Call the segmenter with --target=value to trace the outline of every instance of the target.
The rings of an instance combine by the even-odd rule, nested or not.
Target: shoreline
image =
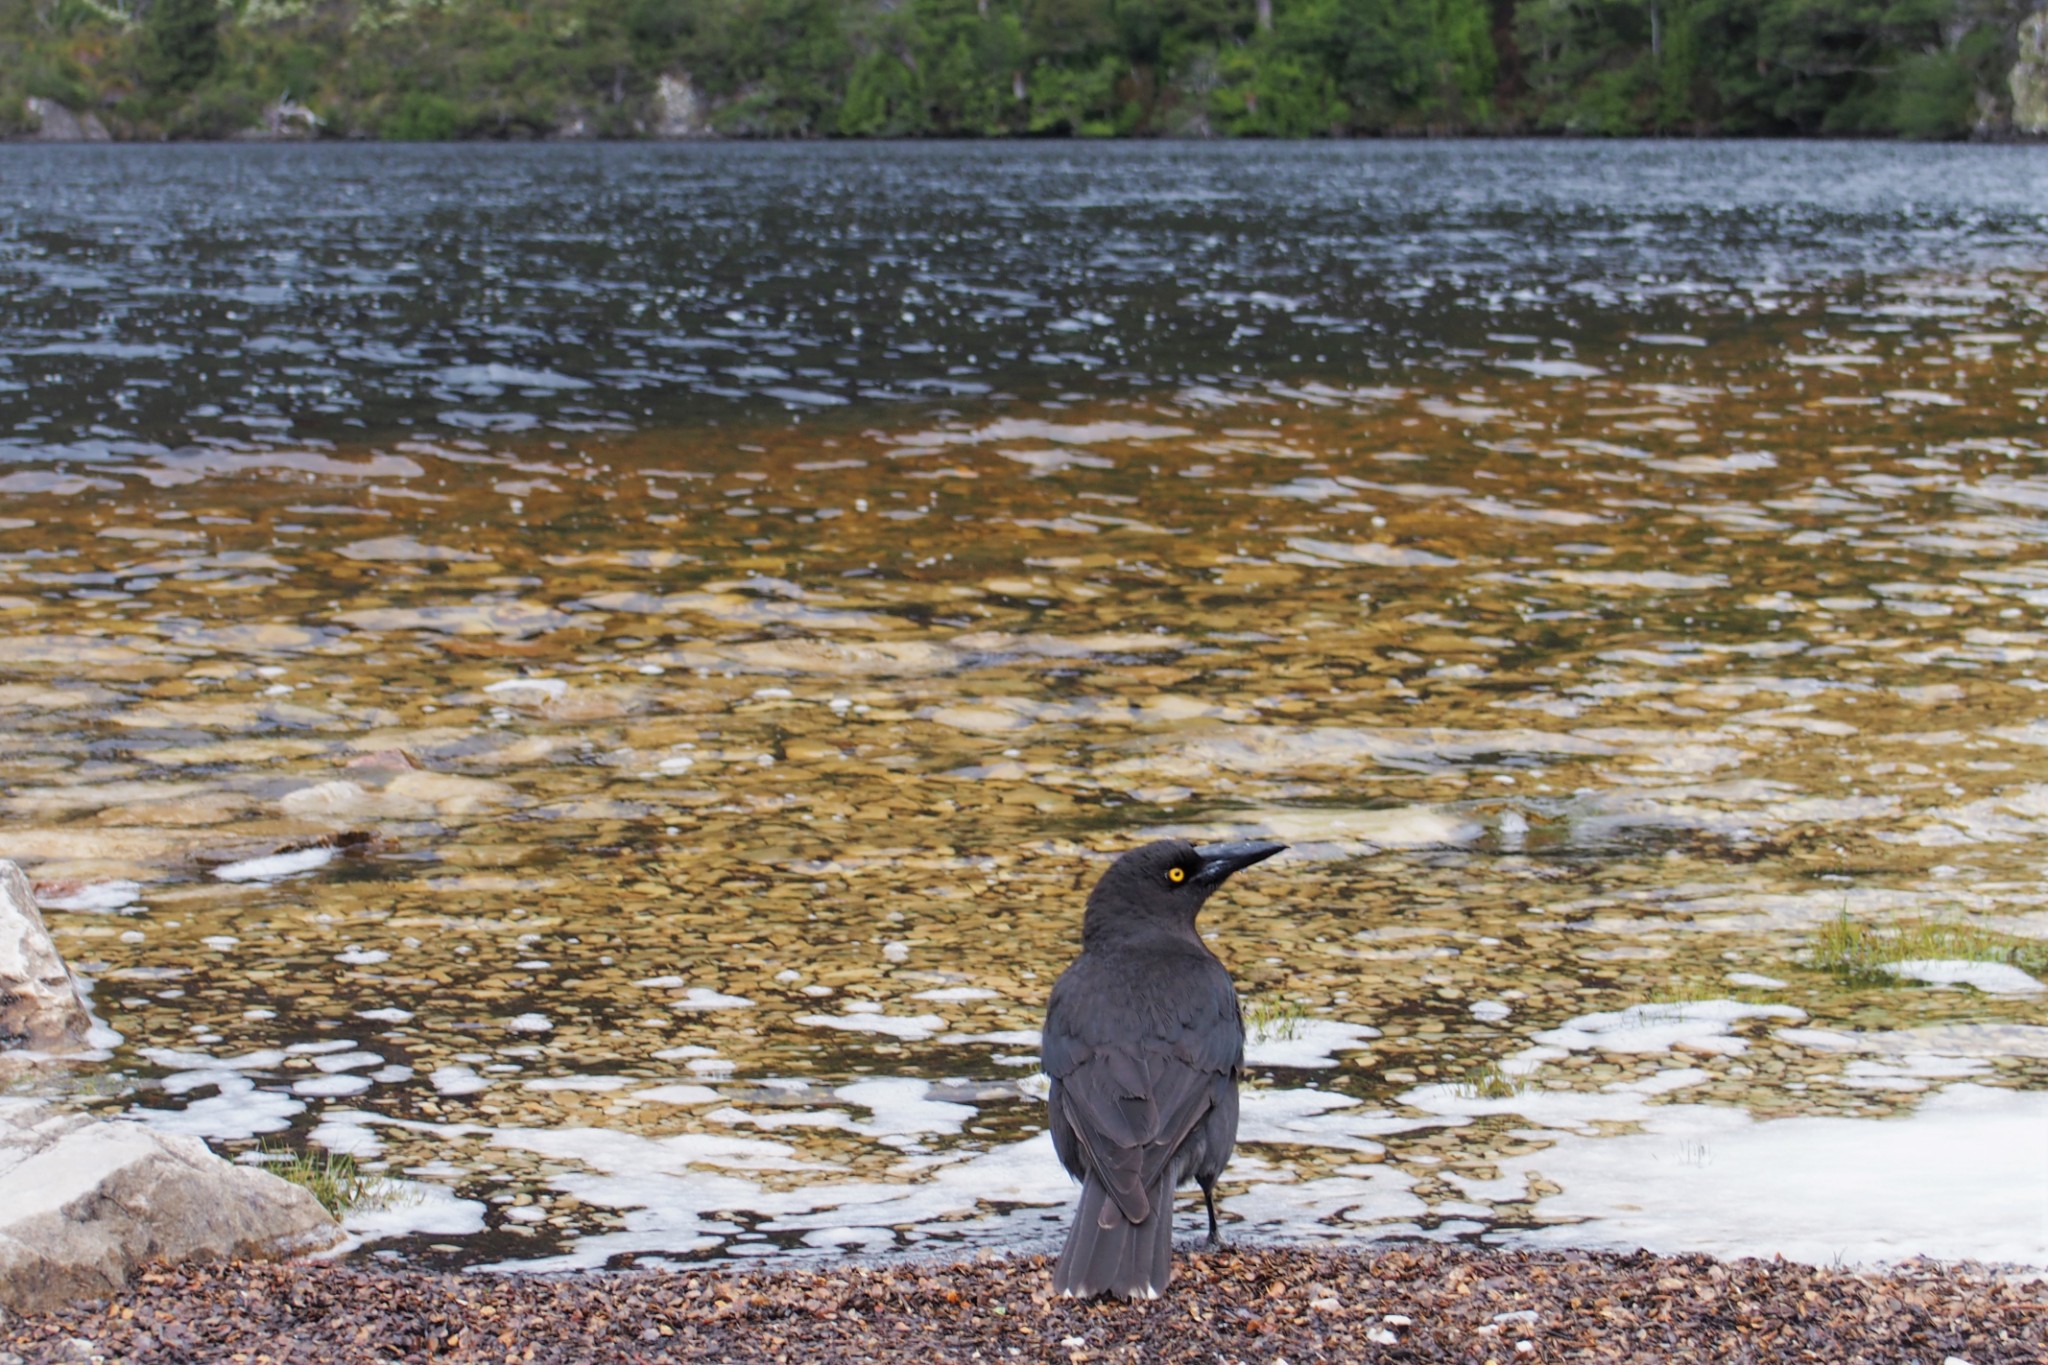
[[[64,147],[271,146],[309,147],[816,146],[906,147],[983,145],[994,146],[1325,146],[1383,144],[1466,144],[1491,143],[1620,146],[1638,144],[1851,145],[2033,148],[2048,145],[2048,134],[2008,130],[1948,139],[1926,139],[1861,132],[1744,133],[1725,131],[1605,134],[1566,130],[1525,130],[1471,129],[1298,136],[1243,134],[1197,136],[1168,133],[1097,135],[1072,133],[936,134],[904,136],[714,133],[695,135],[514,135],[437,138],[400,138],[346,135],[317,136],[271,135],[256,129],[224,137],[154,136],[59,137],[32,133],[0,135],[0,146]]]
[[[2048,1358],[2048,1306],[2037,1282],[1978,1265],[1918,1262],[1863,1271],[1750,1259],[1729,1262],[1645,1252],[1499,1251],[1420,1242],[1331,1251],[1299,1247],[1252,1247],[1176,1257],[1174,1284],[1156,1303],[1052,1299],[1047,1256],[992,1257],[957,1263],[858,1264],[828,1269],[676,1269],[494,1277],[306,1262],[154,1268],[109,1300],[0,1319],[0,1362],[366,1361],[970,1361],[974,1360],[1135,1361],[1496,1360],[1962,1359],[1977,1365]]]

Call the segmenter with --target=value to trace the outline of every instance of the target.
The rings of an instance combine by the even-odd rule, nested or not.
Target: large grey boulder
[[[69,972],[51,940],[26,877],[15,863],[0,859],[0,1052],[16,1049],[61,1053],[86,1048],[92,1020]]]
[[[148,1262],[288,1256],[323,1249],[340,1240],[342,1229],[309,1192],[261,1170],[229,1163],[195,1137],[157,1132],[136,1122],[99,1120],[28,1098],[0,1099],[0,1308],[34,1313],[82,1298],[104,1297],[124,1286],[135,1269]]]

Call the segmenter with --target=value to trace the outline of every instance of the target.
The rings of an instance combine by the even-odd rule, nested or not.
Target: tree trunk
[[[1262,31],[1270,31],[1273,26],[1272,0],[1256,0],[1256,20],[1257,28]]]

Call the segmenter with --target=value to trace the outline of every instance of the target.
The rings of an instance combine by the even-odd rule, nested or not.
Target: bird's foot
[[[1203,1249],[1204,1253],[1211,1253],[1223,1251],[1228,1249],[1228,1245],[1220,1234],[1212,1234],[1205,1243]]]

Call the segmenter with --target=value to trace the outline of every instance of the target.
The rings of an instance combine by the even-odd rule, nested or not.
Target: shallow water
[[[1224,1203],[1240,1237],[1504,1237],[1864,1260],[1928,1253],[2047,1265],[2048,996],[2016,966],[1932,964],[1877,986],[1818,969],[1810,953],[1829,922],[1949,923],[2048,939],[2038,848],[2048,828],[2043,300],[2048,181],[2016,148],[1531,147],[240,150],[0,151],[0,726],[5,833],[119,1043],[99,1065],[28,1078],[243,1151],[265,1136],[352,1151],[413,1184],[394,1208],[358,1217],[359,1251],[473,1266],[1049,1244],[1072,1196],[1041,1131],[1035,1025],[1102,860],[1142,836],[1281,837],[1294,851],[1234,881],[1204,917],[1249,1002],[1268,1016]]]

